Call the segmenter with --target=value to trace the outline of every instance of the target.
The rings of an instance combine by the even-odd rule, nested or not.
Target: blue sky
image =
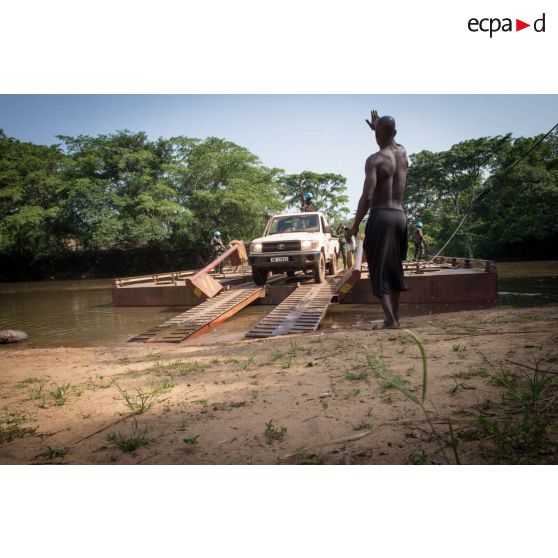
[[[55,135],[104,134],[123,129],[146,132],[150,137],[181,135],[202,138],[209,136],[223,137],[246,147],[258,155],[267,166],[280,167],[291,173],[307,170],[339,173],[347,177],[351,209],[355,209],[362,186],[364,161],[376,148],[373,136],[364,121],[372,108],[396,118],[399,142],[411,153],[426,149],[435,151],[445,149],[462,140],[484,136],[509,133],[529,136],[547,132],[558,120],[558,95],[246,95],[0,95],[0,126],[7,135],[26,141],[44,144],[56,143]]]

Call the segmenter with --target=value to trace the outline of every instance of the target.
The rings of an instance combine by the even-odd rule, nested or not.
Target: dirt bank
[[[385,380],[392,372],[420,399],[423,369],[419,348],[405,332],[393,330],[374,331],[363,326],[279,338],[206,346],[123,345],[116,348],[63,348],[2,351],[0,370],[0,463],[4,463],[185,464],[361,463],[392,464],[455,461],[448,429],[448,417],[452,422],[461,463],[528,462],[555,463],[555,408],[549,391],[544,391],[544,403],[536,413],[544,413],[544,427],[532,449],[510,438],[506,447],[501,438],[524,413],[509,397],[501,404],[510,382],[519,392],[525,377],[535,369],[552,371],[558,369],[558,305],[534,309],[494,309],[411,318],[405,324],[425,343],[430,371],[426,408],[438,434],[434,436],[421,408]],[[554,390],[551,373],[544,389]],[[366,362],[365,347],[372,361]]]

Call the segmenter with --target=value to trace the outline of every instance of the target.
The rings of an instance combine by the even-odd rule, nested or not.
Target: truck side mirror
[[[332,226],[330,225],[326,225],[324,228],[324,233],[329,234],[327,233],[331,234],[332,232]]]

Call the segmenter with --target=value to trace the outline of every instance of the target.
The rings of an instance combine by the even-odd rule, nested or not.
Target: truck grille
[[[285,241],[283,242],[266,242],[262,244],[262,252],[272,252],[295,251],[301,251],[301,241]]]

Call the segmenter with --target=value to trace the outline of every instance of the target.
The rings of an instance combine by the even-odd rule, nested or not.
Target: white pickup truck
[[[252,268],[252,274],[254,282],[259,285],[265,284],[269,273],[285,273],[289,276],[293,276],[296,271],[312,271],[314,282],[319,283],[324,281],[326,270],[332,275],[336,273],[339,250],[338,238],[332,237],[332,228],[328,223],[326,216],[320,212],[310,212],[306,213],[296,213],[273,216],[268,220],[263,236],[252,241],[250,245],[249,262]]]

